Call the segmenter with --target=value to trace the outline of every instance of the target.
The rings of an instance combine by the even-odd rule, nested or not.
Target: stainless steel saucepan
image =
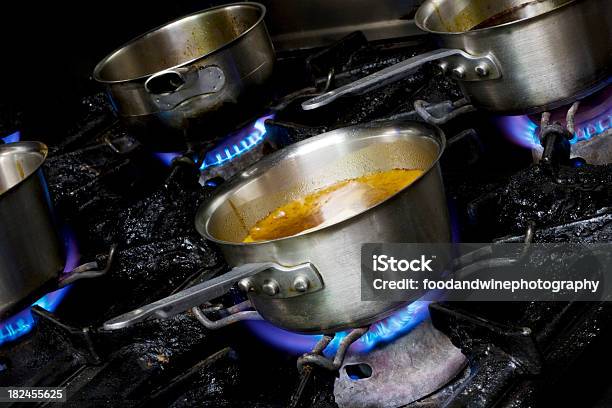
[[[107,269],[99,271],[96,261],[78,267],[69,273],[60,276],[65,264],[63,243],[59,238],[53,217],[51,203],[42,169],[47,153],[47,148],[43,143],[29,141],[0,145],[0,319],[27,306],[46,291],[53,290],[79,279],[97,276],[105,273]],[[111,265],[112,251],[106,266]]]
[[[205,122],[208,138],[215,127],[231,122],[223,119],[223,114],[232,114],[234,125],[244,103],[251,96],[259,94],[258,90],[271,76],[275,58],[274,50],[264,23],[265,8],[262,4],[245,2],[224,5],[208,9],[177,19],[134,39],[113,52],[97,64],[93,72],[94,79],[105,85],[114,108],[120,119],[140,135],[143,140],[162,147],[167,144],[173,146],[172,139],[197,122]]]
[[[313,333],[330,332],[362,326],[384,318],[404,303],[385,301],[361,302],[361,244],[371,242],[450,242],[450,233],[446,202],[438,162],[445,145],[444,135],[437,127],[414,122],[389,122],[334,130],[293,145],[265,158],[230,181],[214,198],[199,209],[195,227],[204,237],[218,244],[232,270],[226,274],[120,316],[104,323],[107,330],[119,329],[150,318],[166,318],[222,295],[236,282],[246,291],[253,306],[265,319],[280,327],[296,332]],[[416,168],[425,170],[424,174],[412,184],[376,206],[334,224],[315,228],[290,237],[254,243],[241,243],[251,226],[280,205],[330,184],[376,171],[389,170],[394,168]]]
[[[457,80],[465,95],[474,106],[490,111],[505,113],[530,113],[554,108],[585,95],[605,85],[610,75],[612,62],[612,2],[604,0],[426,0],[417,11],[415,21],[419,28],[434,35],[443,48],[411,58],[356,81],[304,102],[302,108],[308,110],[325,105],[342,96],[361,94],[405,77],[426,62],[438,61],[440,69]]]

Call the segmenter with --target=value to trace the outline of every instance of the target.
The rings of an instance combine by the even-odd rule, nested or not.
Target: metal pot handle
[[[227,293],[234,284],[243,279],[268,270],[280,276],[285,275],[296,276],[320,276],[312,264],[306,263],[291,267],[286,267],[270,262],[247,264],[237,267],[222,275],[207,281],[183,290],[165,298],[116,317],[104,323],[103,328],[107,330],[115,330],[129,327],[137,323],[153,318],[165,319],[204,303]]]
[[[492,55],[474,56],[458,49],[438,49],[405,60],[353,82],[303,102],[302,109],[307,110],[315,109],[328,104],[340,97],[351,95],[359,95],[373,90],[402,79],[424,64],[436,60],[444,60],[439,64],[444,72],[451,72],[455,78],[465,81],[471,81],[495,79],[501,77],[501,70]]]
[[[106,263],[103,269],[96,261],[80,265],[75,268],[61,277],[58,283],[58,287],[61,288],[78,280],[98,277],[106,274],[110,269],[114,259],[117,247],[116,245],[112,245],[108,254]]]
[[[500,267],[507,267],[522,262],[527,258],[531,251],[531,246],[535,233],[535,224],[530,222],[527,227],[524,240],[524,246],[520,254],[516,257],[512,258],[508,257],[504,258],[492,258],[491,256],[494,252],[494,244],[485,246],[474,251],[466,254],[456,259],[453,263],[453,276],[462,279],[482,270]]]
[[[194,80],[189,76],[194,74],[189,69],[183,68],[176,68],[163,71],[154,74],[145,81],[144,86],[145,89],[148,93],[156,95],[164,95],[176,92],[182,88],[190,79]]]
[[[186,100],[196,96],[217,93],[224,87],[226,80],[225,74],[221,68],[215,65],[209,65],[198,67],[182,67],[165,70],[152,75],[144,82],[144,88],[152,97],[152,103],[157,106],[160,110],[170,110]]]
[[[244,321],[263,320],[263,318],[257,311],[251,310],[253,307],[249,299],[245,301],[231,307],[225,308],[221,306],[216,306],[201,308],[198,306],[192,308],[191,310],[201,324],[209,330],[217,330],[240,321]],[[210,309],[218,313],[226,314],[228,315],[217,320],[211,320],[206,314]]]

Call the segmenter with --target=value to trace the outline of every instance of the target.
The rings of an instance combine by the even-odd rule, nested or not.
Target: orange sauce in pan
[[[364,210],[377,204],[406,187],[422,174],[423,170],[394,169],[392,170],[373,173],[356,178],[345,180],[315,191],[305,196],[278,207],[265,217],[258,221],[250,230],[243,242],[253,242],[288,237],[324,224],[331,224],[350,217]]]

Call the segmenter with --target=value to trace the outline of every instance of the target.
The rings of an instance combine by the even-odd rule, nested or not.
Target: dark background
[[[61,134],[74,123],[74,113],[82,108],[79,98],[103,89],[90,78],[95,64],[113,50],[134,37],[177,17],[215,5],[225,1],[199,1],[177,0],[165,2],[124,0],[112,0],[102,2],[86,1],[70,3],[46,2],[40,4],[5,2],[0,6],[0,39],[1,43],[0,72],[0,138],[20,129],[25,138],[48,139],[47,133]]]

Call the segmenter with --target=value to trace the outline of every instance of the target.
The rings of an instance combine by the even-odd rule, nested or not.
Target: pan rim
[[[290,240],[334,228],[371,212],[388,202],[396,198],[405,191],[423,180],[438,165],[446,147],[446,141],[445,134],[438,126],[422,122],[412,121],[380,121],[374,123],[364,124],[341,128],[326,132],[301,141],[268,156],[244,170],[241,174],[246,174],[249,178],[234,178],[218,191],[208,200],[201,204],[196,213],[195,226],[200,235],[209,240],[218,244],[240,247],[252,247]],[[405,129],[416,126],[420,126],[431,131],[436,137],[422,135],[417,137],[426,138],[437,145],[438,151],[428,167],[412,183],[390,196],[374,205],[363,210],[351,216],[332,223],[318,226],[293,235],[269,240],[264,240],[246,243],[219,239],[209,232],[209,226],[212,216],[227,196],[252,180],[250,173],[258,169],[258,165],[270,163],[287,153],[286,148],[293,152],[301,147],[336,135],[374,128],[385,129],[393,126]],[[265,170],[258,175],[264,174]]]
[[[44,143],[36,141],[21,141],[17,142],[0,145],[0,154],[6,151],[11,152],[27,152],[38,153],[41,157],[40,162],[32,169],[19,181],[0,193],[0,199],[18,188],[37,173],[46,161],[48,153],[48,148]]]
[[[478,29],[461,31],[441,31],[428,28],[424,22],[425,18],[432,14],[429,12],[425,16],[426,9],[437,0],[426,0],[418,9],[414,17],[415,25],[421,30],[430,34],[453,36],[479,34],[492,31],[511,26],[524,24],[538,19],[543,18],[564,8],[574,4],[582,0],[569,0],[549,10],[531,17],[525,17],[489,27],[486,27]],[[434,5],[430,7],[438,7]]]
[[[261,24],[263,23],[267,10],[264,5],[256,2],[235,2],[204,9],[182,16],[158,26],[146,32],[131,39],[115,49],[96,64],[93,73],[93,77],[97,82],[110,85],[130,82],[142,80],[148,78],[157,73],[186,66],[220,52],[230,47],[239,41]],[[217,10],[235,7],[253,7],[259,10],[260,14],[257,20],[247,29],[239,35],[215,49],[206,53],[172,66],[153,72],[128,78],[112,80],[101,78],[101,72],[113,57],[131,45],[148,37],[160,30],[198,15],[213,12]]]

